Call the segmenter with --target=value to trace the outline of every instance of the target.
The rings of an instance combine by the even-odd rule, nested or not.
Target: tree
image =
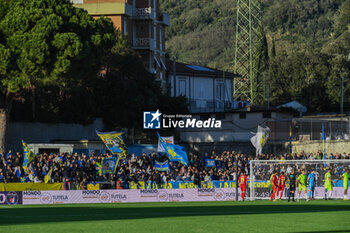
[[[120,43],[116,44],[106,58],[106,73],[100,76],[95,83],[90,84],[94,97],[98,101],[97,105],[99,109],[99,116],[103,118],[105,130],[113,130],[123,128],[142,129],[143,112],[158,109],[169,114],[174,113],[187,113],[187,103],[185,98],[172,97],[162,93],[160,81],[152,74],[147,71],[142,63],[140,58],[126,45],[126,41],[118,40]]]
[[[50,86],[57,86],[61,88],[65,88],[75,85],[81,85],[82,81],[95,76],[101,70],[103,58],[108,50],[115,44],[116,32],[111,21],[105,18],[93,19],[86,11],[76,8],[67,0],[17,0],[15,1],[1,1],[0,10],[0,133],[0,152],[5,150],[5,140],[7,124],[13,100],[21,95],[22,91],[31,87]]]
[[[346,0],[343,4],[341,8],[340,7],[339,15],[336,21],[335,28],[335,36],[338,36],[345,31],[348,30],[350,31],[350,0]]]
[[[268,46],[267,39],[263,27],[260,27],[259,30],[260,35],[256,38],[257,42],[255,46],[254,60],[253,77],[253,85],[254,97],[253,95],[254,104],[258,104],[261,105],[265,104],[265,100],[266,98],[265,94],[266,86],[265,87],[266,82],[268,69],[269,65]]]

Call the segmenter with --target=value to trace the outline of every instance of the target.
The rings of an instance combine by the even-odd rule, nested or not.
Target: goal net
[[[286,177],[294,170],[297,178],[305,169],[306,179],[313,169],[315,173],[316,182],[314,195],[317,200],[325,197],[325,187],[324,185],[325,175],[330,167],[331,171],[331,179],[334,181],[332,189],[333,189],[331,199],[344,198],[344,192],[342,176],[343,173],[350,168],[350,160],[252,160],[250,163],[250,185],[251,183],[249,193],[250,200],[265,199],[269,199],[272,193],[270,186],[270,178],[274,171],[278,171],[277,176],[280,176],[283,171]],[[282,199],[286,199],[288,196],[290,188],[288,178],[282,195]],[[301,200],[306,198],[304,190],[302,191],[300,196]],[[298,185],[296,185],[295,197],[297,197],[298,189]],[[307,183],[307,194],[309,186]]]

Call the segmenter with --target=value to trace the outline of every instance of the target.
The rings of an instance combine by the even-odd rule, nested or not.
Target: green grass
[[[21,232],[29,233],[44,232],[103,232],[151,233],[162,232],[168,233],[193,232],[203,233],[224,232],[315,232],[319,233],[328,232],[350,232],[350,201],[342,201],[338,200],[326,201],[319,200],[310,202],[289,203],[285,201],[273,203],[267,201],[241,202],[196,202],[178,203],[174,202],[168,203],[96,204],[35,205],[19,206],[0,206],[0,233]]]

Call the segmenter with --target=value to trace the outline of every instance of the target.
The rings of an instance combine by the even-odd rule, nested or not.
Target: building
[[[245,106],[246,103],[233,102],[233,79],[240,76],[239,75],[214,69],[206,67],[186,64],[167,60],[167,83],[171,96],[183,96],[187,97],[189,105],[189,109],[191,113],[216,112],[222,112]]]
[[[160,11],[159,4],[159,0],[71,0],[75,6],[87,10],[88,13],[94,17],[104,16],[110,18],[113,22],[116,28],[120,30],[127,38],[132,47],[141,57],[144,65],[148,71],[154,74],[165,84],[165,74],[166,70],[165,61],[165,28],[170,25],[170,19],[169,15]]]
[[[205,143],[234,142],[250,142],[250,138],[253,136],[252,132],[256,132],[258,125],[263,126],[269,126],[271,122],[280,121],[291,121],[293,118],[293,113],[285,112],[275,108],[268,109],[260,108],[253,108],[250,107],[239,110],[234,110],[222,112],[200,113],[193,113],[192,117],[203,120],[214,118],[222,122],[221,128],[203,129],[190,128],[179,130],[182,142]]]

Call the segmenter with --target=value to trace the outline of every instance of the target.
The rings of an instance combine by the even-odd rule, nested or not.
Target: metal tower
[[[261,0],[237,0],[237,15],[236,34],[235,57],[234,71],[242,76],[242,78],[236,78],[234,82],[234,100],[237,101],[241,100],[248,101],[252,103],[263,102],[264,100],[264,85],[263,78],[261,77],[261,63],[260,61],[262,52],[259,45],[264,35],[262,24]]]

